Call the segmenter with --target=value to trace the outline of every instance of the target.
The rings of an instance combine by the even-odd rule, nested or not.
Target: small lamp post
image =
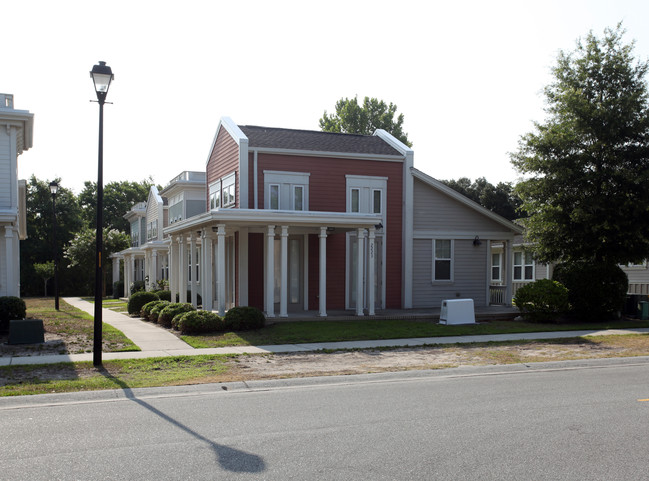
[[[57,229],[56,206],[56,197],[58,190],[58,184],[56,181],[52,181],[49,185],[52,198],[52,216],[53,222],[52,222],[54,265],[54,283],[55,305],[55,309],[59,311],[59,300],[58,277],[58,258],[57,237],[56,233]]]
[[[103,270],[102,260],[103,242],[103,127],[103,108],[109,88],[114,76],[110,67],[105,62],[101,61],[93,67],[90,74],[93,81],[99,107],[98,168],[97,195],[96,238],[96,265],[95,288],[94,325],[93,360],[93,365],[101,367],[102,361],[102,306]]]

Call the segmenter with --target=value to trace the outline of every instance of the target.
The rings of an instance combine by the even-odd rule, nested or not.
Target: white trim
[[[432,284],[449,283],[454,283],[454,239],[436,239],[432,239]],[[436,279],[435,263],[438,258],[436,256],[436,245],[437,241],[442,241],[442,240],[446,241],[447,240],[450,242],[450,258],[444,258],[440,257],[439,260],[449,260],[450,262],[449,270],[450,270],[449,274],[450,278],[448,279]]]

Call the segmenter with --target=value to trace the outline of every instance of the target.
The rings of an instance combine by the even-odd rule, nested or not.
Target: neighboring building
[[[0,296],[20,296],[20,251],[19,240],[26,240],[26,184],[24,180],[19,181],[17,175],[17,157],[33,146],[33,114],[25,110],[14,109],[13,100],[13,95],[0,93],[0,228],[4,228],[0,233]]]
[[[113,263],[113,279],[119,279],[120,261],[123,261],[124,281],[124,296],[129,298],[131,285],[138,281],[143,281],[147,290],[157,288],[163,283],[168,283],[169,275],[169,239],[164,236],[163,230],[171,221],[176,222],[189,216],[193,216],[206,210],[206,200],[205,173],[185,171],[170,181],[160,193],[155,185],[151,187],[147,201],[136,203],[124,217],[130,224],[131,246],[127,249],[112,255]]]
[[[443,298],[473,298],[477,306],[490,304],[490,241],[510,242],[521,229],[412,167],[414,152],[382,129],[370,136],[237,125],[226,117],[218,125],[206,166],[206,213],[171,221],[163,233],[171,237],[169,269],[170,290],[185,302],[187,285],[194,305],[200,293],[204,309],[222,312],[235,305],[252,305],[265,311],[268,317],[286,317],[292,312],[315,310],[325,317],[328,310],[353,309],[357,315],[374,314],[377,309],[406,309],[416,307],[439,307]]]

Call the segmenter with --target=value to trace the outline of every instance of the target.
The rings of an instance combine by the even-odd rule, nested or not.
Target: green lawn
[[[385,320],[331,321],[308,321],[282,322],[270,325],[262,329],[243,332],[231,332],[202,335],[183,335],[182,339],[195,348],[203,348],[248,345],[265,345],[366,340],[475,335],[534,332],[642,327],[649,327],[649,321],[626,320],[597,323],[544,324],[515,321],[495,321],[483,322],[472,325],[456,325],[448,326],[429,321]]]

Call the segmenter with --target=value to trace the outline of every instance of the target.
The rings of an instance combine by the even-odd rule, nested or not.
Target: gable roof
[[[486,208],[463,195],[439,181],[413,167],[411,170],[413,176],[431,187],[452,198],[464,205],[493,220],[507,228],[515,233],[522,234],[523,228]]]
[[[239,125],[240,130],[249,138],[249,148],[256,148],[303,151],[379,155],[404,157],[401,153],[377,135],[365,135],[349,134],[314,131]]]

